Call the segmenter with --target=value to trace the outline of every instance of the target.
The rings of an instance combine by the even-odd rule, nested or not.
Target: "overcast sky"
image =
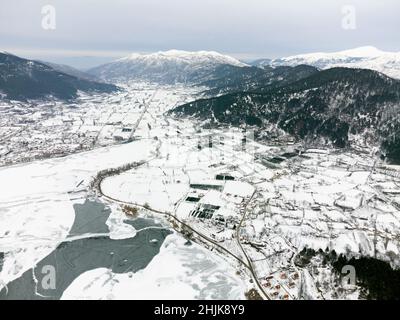
[[[372,45],[386,51],[400,51],[400,0],[394,0],[43,0],[0,0],[0,49],[31,58],[39,58],[59,62],[69,62],[81,67],[89,61],[89,57],[98,57],[90,62],[94,64],[134,52],[148,52],[171,49],[194,50],[214,50],[244,59],[267,57],[271,58],[316,51],[335,51],[367,45]],[[42,6],[52,4],[56,10],[56,30],[46,30],[42,28]],[[344,5],[353,5],[356,11],[356,28],[348,30],[341,27],[344,16],[342,10]]]

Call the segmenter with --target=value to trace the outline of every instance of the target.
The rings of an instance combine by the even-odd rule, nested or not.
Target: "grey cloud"
[[[400,4],[398,0],[247,0],[100,0],[0,0],[0,50],[13,50],[19,52],[47,51],[50,57],[52,50],[65,50],[65,57],[71,51],[105,51],[120,52],[165,50],[172,48],[188,50],[215,50],[243,57],[275,57],[314,51],[332,51],[366,45],[373,45],[383,50],[400,51],[400,44],[398,37]],[[47,4],[55,5],[57,16],[57,28],[53,32],[41,29],[41,7]],[[342,5],[355,5],[357,16],[357,29],[348,31],[341,29]]]

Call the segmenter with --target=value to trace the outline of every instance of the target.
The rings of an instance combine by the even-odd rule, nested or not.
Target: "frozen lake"
[[[138,231],[135,237],[118,240],[111,239],[107,234],[109,231],[106,222],[111,212],[104,204],[94,201],[87,200],[82,204],[74,204],[76,217],[68,238],[52,252],[38,263],[35,267],[28,270],[20,277],[8,284],[0,293],[0,299],[60,299],[65,289],[80,275],[87,271],[99,268],[108,268],[114,273],[122,273],[135,272],[146,267],[156,254],[157,255],[164,240],[172,232],[148,219],[125,220]],[[55,288],[49,288],[41,283],[46,283],[49,267],[55,269]]]

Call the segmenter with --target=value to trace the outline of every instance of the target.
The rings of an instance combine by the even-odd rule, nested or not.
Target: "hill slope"
[[[40,99],[50,97],[61,99],[70,99],[76,97],[78,90],[86,92],[111,92],[118,89],[116,86],[108,84],[91,81],[69,75],[58,71],[42,63],[25,59],[6,53],[0,53],[0,98],[17,100],[36,99]]]
[[[73,76],[77,78],[84,79],[90,81],[95,81],[99,82],[100,80],[95,76],[85,72],[64,64],[58,64],[45,61],[37,61],[48,66],[52,68],[57,71]]]
[[[255,92],[242,92],[229,94],[213,98],[195,101],[175,108],[171,113],[178,116],[193,116],[203,120],[234,125],[254,125],[263,130],[272,124],[297,138],[306,141],[328,144],[338,147],[345,147],[350,145],[350,141],[355,136],[366,145],[373,143],[382,145],[390,158],[397,161],[398,135],[400,138],[400,81],[389,78],[382,74],[369,70],[341,68],[334,68],[314,73],[310,76],[281,87],[267,86]]]
[[[212,75],[213,78],[200,84],[209,88],[205,93],[210,96],[243,91],[248,91],[263,90],[264,87],[281,87],[316,73],[319,70],[314,67],[303,65],[292,67],[283,66],[281,67],[267,67],[263,69],[256,67],[239,67],[228,65],[223,65],[216,68]]]

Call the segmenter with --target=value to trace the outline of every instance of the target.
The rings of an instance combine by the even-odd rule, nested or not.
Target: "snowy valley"
[[[400,166],[389,163],[378,154],[379,144],[352,142],[372,133],[359,130],[344,147],[330,143],[310,142],[271,122],[260,128],[257,122],[234,122],[233,114],[244,118],[253,105],[251,100],[226,100],[225,96],[211,97],[209,90],[220,90],[221,66],[228,66],[234,81],[239,72],[260,73],[235,59],[215,53],[170,51],[151,55],[134,55],[90,71],[99,78],[113,82],[119,89],[112,92],[78,92],[75,99],[0,100],[0,299],[257,299],[280,300],[316,299],[370,299],[366,282],[344,283],[342,269],[335,267],[336,258],[342,255],[349,259],[366,257],[386,262],[394,269],[400,268]],[[286,83],[275,75],[267,80],[281,98],[281,89],[317,75],[312,69]],[[57,269],[56,289],[41,287],[48,265]],[[200,109],[208,98],[216,99],[211,108]],[[384,77],[382,83],[397,89],[397,83]],[[264,78],[257,78],[250,87],[259,89]],[[307,63],[323,67],[309,60],[295,60],[292,65]],[[183,106],[195,108],[193,113],[178,112]],[[212,89],[203,85],[212,80],[219,83]],[[301,102],[312,89],[306,88],[304,95],[296,94]],[[314,98],[305,105],[318,106]],[[314,116],[316,109],[305,109]],[[217,118],[221,109],[225,118]]]

